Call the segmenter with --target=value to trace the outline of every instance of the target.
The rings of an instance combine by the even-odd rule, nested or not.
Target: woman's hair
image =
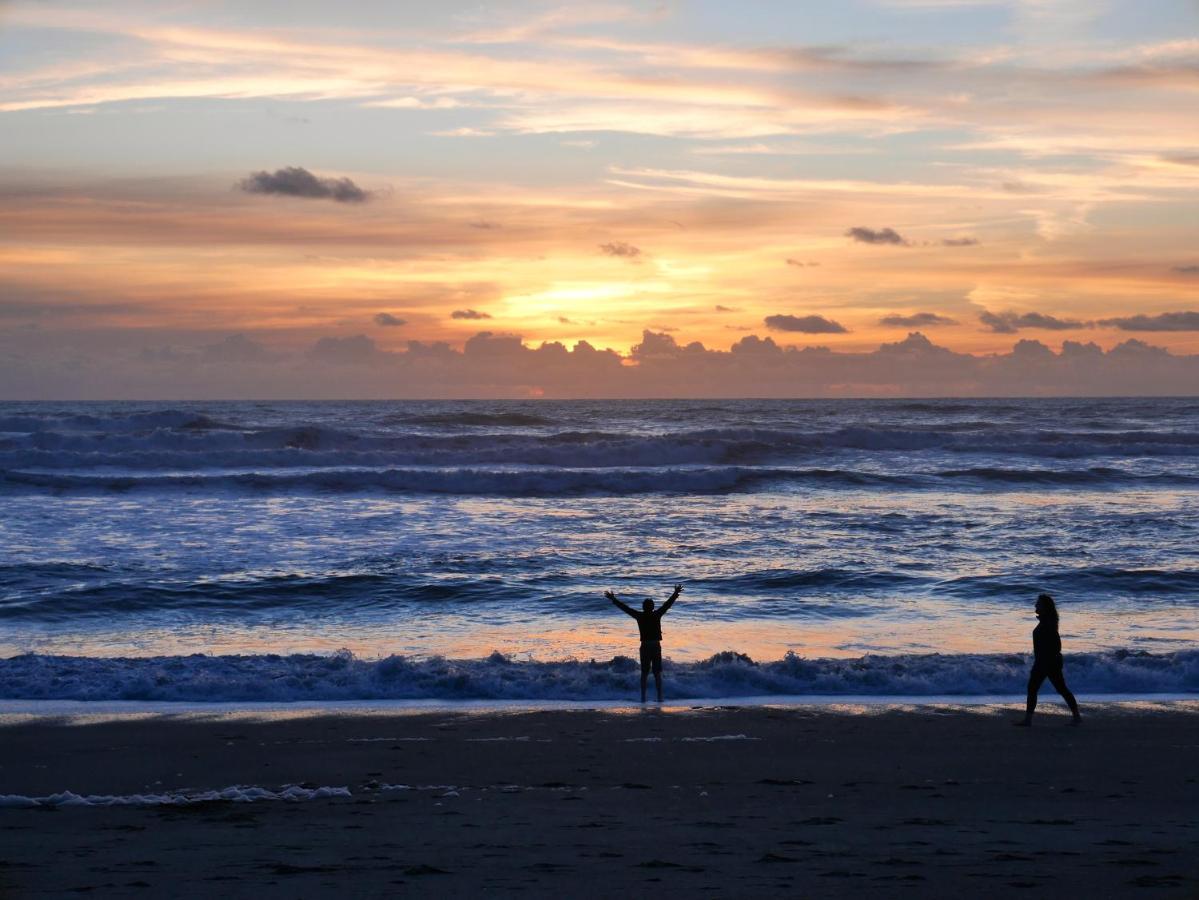
[[[1037,612],[1048,618],[1056,625],[1059,620],[1059,616],[1054,599],[1048,593],[1042,593],[1038,596],[1036,606]]]

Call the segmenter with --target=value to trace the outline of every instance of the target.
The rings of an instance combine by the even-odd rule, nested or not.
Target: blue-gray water
[[[1080,692],[1199,691],[1199,400],[1107,400],[454,402],[119,404],[0,404],[0,658],[0,697],[130,699],[608,698],[635,692],[636,627],[601,597],[606,587],[635,599],[685,583],[685,594],[664,622],[672,688],[688,696],[1011,693],[1020,690],[1035,594],[1046,589],[1059,599],[1069,675]]]

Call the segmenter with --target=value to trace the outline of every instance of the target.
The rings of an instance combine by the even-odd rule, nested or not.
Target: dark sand
[[[122,794],[293,783],[349,787],[352,798],[131,808],[0,809],[0,897],[76,895],[150,897],[600,896],[658,893],[681,897],[850,896],[1199,897],[1199,703],[1091,706],[1080,730],[1053,708],[1030,731],[1010,727],[1015,708],[877,708],[867,713],[828,707],[346,715],[266,721],[241,716],[140,718],[84,724],[39,719],[0,726],[0,794]],[[412,785],[414,790],[379,790],[379,783]]]

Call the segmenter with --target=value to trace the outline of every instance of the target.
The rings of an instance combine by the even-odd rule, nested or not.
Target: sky
[[[831,396],[1199,393],[1199,0],[900,0],[524,3],[121,0],[0,3],[0,399],[80,399],[631,396]]]

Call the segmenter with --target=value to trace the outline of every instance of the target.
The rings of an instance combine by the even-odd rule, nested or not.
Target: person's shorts
[[[662,660],[661,643],[656,641],[651,642],[642,642],[640,646],[640,660],[642,672],[647,672],[651,670],[656,674],[660,674],[662,669]]]

